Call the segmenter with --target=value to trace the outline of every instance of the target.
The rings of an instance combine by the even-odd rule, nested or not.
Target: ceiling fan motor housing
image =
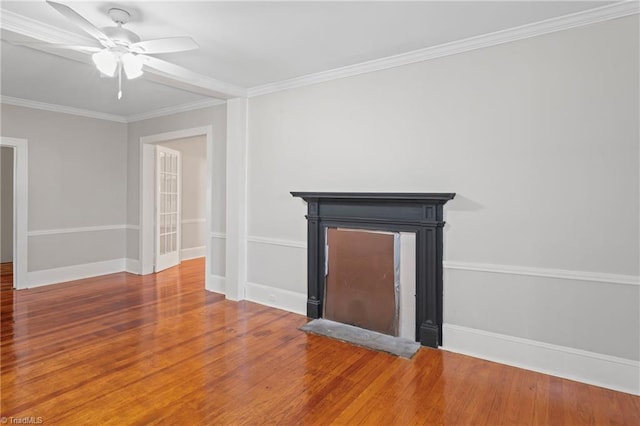
[[[105,27],[100,30],[118,45],[127,46],[141,41],[140,37],[135,33],[124,28],[121,26],[128,22],[130,18],[130,14],[125,10],[117,8],[111,8],[108,13],[113,22],[118,25],[115,27]]]
[[[141,40],[139,36],[133,32],[119,26],[117,27],[105,27],[101,29],[103,33],[109,37],[115,44],[120,45],[127,46],[134,43],[140,42]]]

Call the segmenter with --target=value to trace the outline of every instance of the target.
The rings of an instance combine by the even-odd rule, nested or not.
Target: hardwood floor
[[[505,424],[574,425],[640,425],[640,398],[630,395],[424,347],[411,361],[297,331],[307,320],[302,316],[248,302],[235,303],[203,290],[203,260],[197,259],[155,275],[143,277],[122,273],[34,289],[1,292],[1,417],[41,417],[44,424],[362,424],[374,425],[409,424],[493,425]]]
[[[6,262],[4,263],[0,263],[0,290],[13,290],[13,262]]]

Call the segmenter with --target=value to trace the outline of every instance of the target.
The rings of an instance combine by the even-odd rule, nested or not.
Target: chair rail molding
[[[606,283],[628,285],[636,285],[640,286],[640,276],[632,275],[606,273],[560,269],[544,268],[539,267],[481,263],[474,262],[452,261],[444,260],[443,264],[444,270],[461,270],[488,273],[496,273],[549,278],[573,280],[578,281]],[[288,247],[298,249],[307,249],[306,241],[281,239],[257,236],[248,236],[248,242],[253,243]]]

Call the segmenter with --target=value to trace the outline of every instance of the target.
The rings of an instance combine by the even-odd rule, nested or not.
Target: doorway
[[[141,137],[140,142],[141,165],[140,188],[140,273],[144,275],[152,273],[156,270],[156,254],[158,247],[156,243],[156,219],[155,174],[157,158],[157,150],[160,145],[175,149],[174,142],[178,140],[200,138],[204,149],[202,162],[205,166],[201,172],[201,195],[199,204],[203,211],[197,217],[191,218],[189,214],[178,224],[181,228],[187,222],[199,225],[198,235],[203,237],[201,247],[196,247],[189,251],[185,251],[185,239],[189,233],[181,232],[181,241],[180,260],[204,256],[209,259],[210,247],[210,240],[211,218],[211,207],[212,145],[212,129],[208,126]],[[205,285],[208,284],[210,273],[210,262],[205,261]],[[183,192],[186,196],[193,185],[184,186]],[[187,166],[184,167],[185,178],[188,173]],[[184,154],[183,161],[187,161]],[[190,165],[189,172],[193,169]]]
[[[0,252],[0,282],[2,290],[13,289],[14,285],[13,273],[14,257],[14,164],[14,152],[15,148],[10,146],[2,146],[0,149]]]
[[[5,167],[4,161],[10,162],[6,167],[11,170],[11,184],[7,190],[10,195],[11,213],[6,215],[11,217],[11,227],[5,232],[2,228],[2,246],[0,250],[5,253],[4,239],[8,237],[10,241],[9,253],[11,253],[10,262],[3,262],[6,256],[2,255],[3,263],[10,263],[12,288],[19,289],[28,287],[27,274],[27,229],[28,207],[27,200],[28,180],[27,166],[28,162],[27,139],[7,137],[0,137],[0,146],[2,158],[2,174],[4,175]],[[3,197],[2,203],[4,211],[5,200]],[[5,152],[10,159],[5,157]],[[8,269],[8,264],[4,270]]]

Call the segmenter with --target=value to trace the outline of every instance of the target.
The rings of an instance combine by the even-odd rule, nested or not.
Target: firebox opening
[[[323,317],[331,320],[390,335],[403,337],[413,340],[415,335],[415,233],[407,232],[391,232],[346,228],[326,227],[325,232],[325,284]]]

